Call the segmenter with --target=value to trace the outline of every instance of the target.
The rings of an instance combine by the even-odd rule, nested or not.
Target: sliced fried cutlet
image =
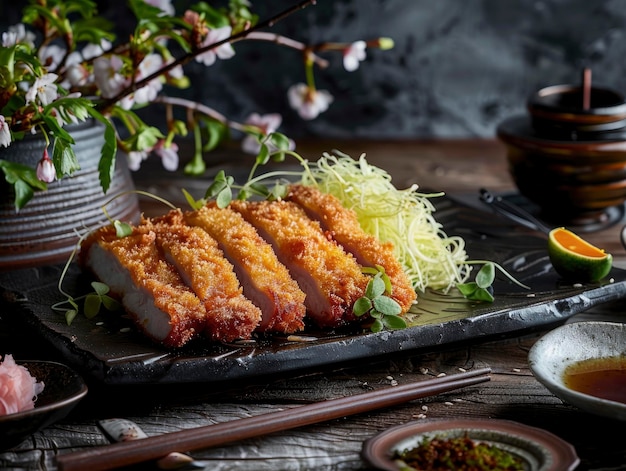
[[[178,270],[182,277],[204,304],[206,311],[206,326],[205,335],[213,340],[227,342],[239,339],[249,339],[257,328],[262,318],[261,310],[245,297],[232,265],[225,257],[216,240],[201,228],[187,225],[180,210],[175,210],[162,217],[153,220],[151,224],[156,236],[156,242],[167,258]]]
[[[319,223],[308,218],[303,210],[294,203],[285,201],[269,202],[232,201],[231,207],[257,228],[261,236],[271,243],[280,261],[285,265],[302,290],[306,293],[305,304],[307,308],[307,314],[319,327],[338,327],[356,319],[351,311],[354,302],[363,295],[369,280],[361,271],[353,256],[347,253],[333,241],[328,239],[321,230]]]
[[[257,330],[264,332],[293,333],[304,329],[304,318],[306,314],[305,295],[287,269],[278,259],[273,249],[258,233],[255,228],[238,213],[229,208],[219,208],[214,203],[211,203],[197,211],[185,213],[185,220],[190,224],[203,229],[216,240],[226,256],[233,265],[246,297],[259,307],[263,313],[263,318]]]
[[[198,336],[204,327],[205,311],[204,305],[185,283],[174,266],[163,259],[155,243],[155,233],[150,231],[134,231],[131,235],[121,238],[116,237],[114,227],[108,226],[95,231],[81,246],[80,262],[87,268],[101,281],[109,285],[111,294],[118,297],[126,311],[132,318],[139,329],[149,338],[168,347],[181,347],[193,338]]]
[[[322,227],[326,231],[348,252],[353,254],[360,265],[371,267],[378,265],[383,267],[392,284],[392,293],[391,297],[397,301],[406,313],[416,299],[416,293],[401,264],[394,254],[393,244],[383,243],[373,236],[363,231],[359,223],[355,212],[344,207],[335,196],[324,193],[313,187],[302,185],[291,185],[286,199],[295,202],[305,210],[308,216],[319,221]]]

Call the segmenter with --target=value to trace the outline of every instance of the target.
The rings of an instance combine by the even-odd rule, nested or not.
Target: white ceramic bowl
[[[583,360],[619,356],[626,356],[626,323],[589,321],[565,324],[549,332],[539,339],[531,348],[528,355],[529,366],[535,378],[559,398],[572,405],[588,412],[598,415],[626,421],[626,404],[589,395],[570,389],[565,386],[563,378],[564,372],[568,366]]]

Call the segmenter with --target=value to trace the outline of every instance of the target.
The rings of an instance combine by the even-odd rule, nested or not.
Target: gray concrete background
[[[240,43],[235,46],[238,55],[209,68],[193,66],[189,72],[195,85],[186,95],[204,102],[239,120],[254,110],[261,113],[280,112],[284,118],[283,131],[295,137],[316,136],[376,138],[493,137],[498,123],[511,115],[523,113],[526,98],[531,92],[548,85],[579,82],[582,68],[586,66],[592,69],[595,84],[626,92],[626,40],[626,0],[318,0],[317,5],[309,7],[277,25],[273,30],[303,41],[347,41],[388,35],[395,40],[395,49],[388,51],[368,50],[368,57],[358,71],[349,73],[342,69],[340,55],[324,55],[332,62],[329,69],[317,72],[318,88],[329,90],[337,99],[330,109],[314,121],[304,122],[288,107],[286,93],[291,84],[304,79],[298,53],[270,44]],[[285,0],[266,0],[253,3],[262,20],[296,2]],[[122,0],[100,2],[107,16],[123,22]],[[1,1],[0,16],[6,22],[16,18],[13,9],[22,2]]]

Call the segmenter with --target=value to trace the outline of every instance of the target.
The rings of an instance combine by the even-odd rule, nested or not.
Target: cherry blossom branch
[[[304,0],[265,21],[262,22],[222,40],[216,42],[196,49],[171,62],[150,75],[132,84],[114,97],[102,101],[99,106],[100,111],[107,109],[122,99],[138,90],[153,80],[158,78],[177,67],[187,64],[196,57],[206,52],[217,48],[224,44],[244,39],[252,33],[267,27],[272,27],[279,21],[311,5],[315,5],[317,0]]]
[[[311,47],[306,44],[285,36],[273,33],[253,31],[241,39],[265,41],[272,42],[279,45],[306,52]],[[330,65],[328,61],[312,53],[309,58],[314,61],[320,68],[326,68]]]
[[[227,117],[210,107],[187,99],[177,97],[163,96],[157,96],[153,102],[173,106],[183,107],[189,111],[194,111],[203,114],[224,124],[233,129],[245,132],[247,128],[245,125],[228,119]]]

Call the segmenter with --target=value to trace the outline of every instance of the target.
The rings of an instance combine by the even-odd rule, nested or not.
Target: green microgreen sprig
[[[67,325],[70,325],[81,310],[79,304],[79,302],[84,300],[82,311],[87,318],[93,318],[99,313],[102,307],[110,311],[115,311],[120,309],[121,305],[117,300],[108,295],[110,288],[104,283],[95,281],[91,282],[92,292],[83,295],[78,297],[74,297],[65,291],[62,286],[67,274],[67,272],[81,244],[90,232],[87,232],[80,237],[65,265],[58,282],[58,290],[66,299],[51,306],[53,310],[64,313],[65,318]]]
[[[496,268],[517,285],[526,289],[531,289],[517,280],[512,276],[502,267],[494,262],[486,261],[467,262],[472,264],[482,263],[483,265],[477,273],[474,281],[464,283],[460,283],[456,285],[465,298],[472,300],[483,302],[494,302],[493,289],[493,283],[495,280]]]
[[[233,177],[226,175],[224,171],[219,171],[206,191],[204,197],[197,200],[186,190],[182,190],[187,202],[193,210],[197,210],[206,204],[208,200],[215,200],[218,207],[226,208],[233,199],[246,200],[253,196],[258,196],[268,200],[278,200],[284,197],[288,190],[288,186],[284,181],[276,181],[272,186],[262,183],[276,177],[285,178],[289,176],[302,178],[302,172],[295,172],[283,171],[269,172],[256,176],[256,172],[260,166],[265,165],[271,161],[279,163],[284,161],[287,156],[292,156],[301,163],[306,172],[310,172],[307,162],[297,153],[291,150],[289,139],[283,134],[274,131],[268,135],[258,134],[257,138],[260,145],[260,150],[251,169],[246,182],[242,185],[236,185]]]
[[[366,287],[365,294],[354,303],[353,312],[355,316],[360,317],[367,315],[374,320],[370,327],[371,332],[379,332],[386,328],[391,330],[404,329],[407,325],[405,321],[400,315],[402,311],[401,307],[395,300],[388,296],[391,294],[392,286],[388,276],[384,271],[383,267],[377,266],[376,268],[366,267],[362,269],[363,272],[372,276]]]

